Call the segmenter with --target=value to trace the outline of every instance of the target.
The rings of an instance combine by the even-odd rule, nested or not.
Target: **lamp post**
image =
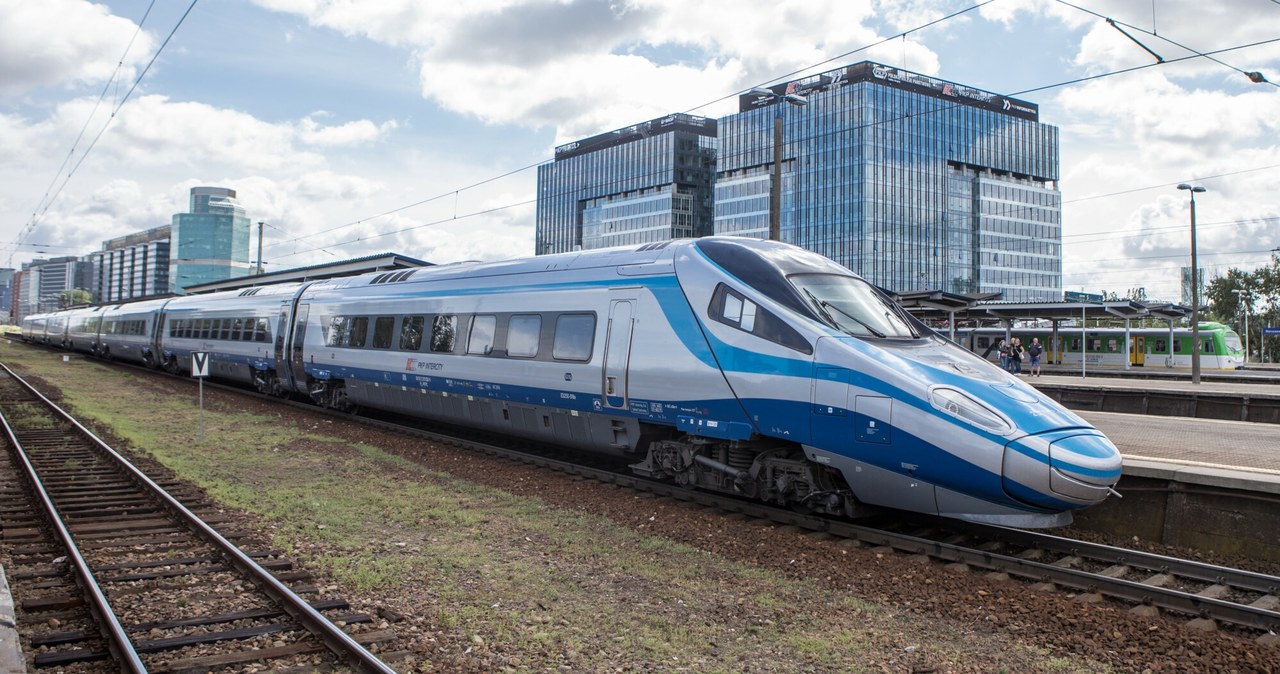
[[[1230,292],[1238,296],[1239,309],[1243,316],[1244,340],[1244,364],[1247,365],[1249,357],[1249,337],[1248,318],[1249,314],[1247,300],[1251,295],[1250,291],[1245,289],[1234,289]]]
[[[256,275],[263,275],[263,228],[265,223],[262,221],[258,221],[258,255]]]
[[[1196,236],[1196,219],[1195,194],[1206,192],[1206,188],[1184,183],[1177,185],[1177,189],[1189,191],[1190,199],[1190,242],[1191,264],[1192,304],[1191,322],[1192,326],[1192,352],[1191,356],[1192,372],[1192,383],[1198,385],[1201,381],[1200,355],[1201,349],[1198,325],[1199,321],[1199,279],[1197,259]]]
[[[780,94],[763,87],[752,88],[750,93],[763,97],[768,97],[774,99],[775,112],[774,121],[774,135],[773,139],[774,153],[770,197],[769,220],[769,240],[776,241],[780,240],[781,180],[782,141],[783,133],[782,101],[798,107],[806,105],[808,99],[797,94]]]

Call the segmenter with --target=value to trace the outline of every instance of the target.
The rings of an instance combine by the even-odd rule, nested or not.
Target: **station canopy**
[[[957,294],[938,291],[915,291],[894,295],[895,299],[918,318],[925,320],[951,320],[979,325],[1034,320],[1058,321],[1078,319],[1152,319],[1175,321],[1190,315],[1192,308],[1170,303],[1148,303],[1129,300],[1107,301],[1011,302],[993,300],[999,293],[979,294]]]

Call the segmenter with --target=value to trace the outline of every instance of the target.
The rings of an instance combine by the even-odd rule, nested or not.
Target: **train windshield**
[[[880,294],[869,283],[854,277],[830,274],[795,274],[787,278],[815,307],[819,314],[831,325],[851,335],[884,338],[915,338],[919,336],[904,315],[899,307]]]
[[[1227,331],[1224,335],[1225,344],[1230,353],[1243,352],[1243,347],[1239,335],[1233,331]]]

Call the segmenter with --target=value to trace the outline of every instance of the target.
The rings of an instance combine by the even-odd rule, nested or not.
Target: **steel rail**
[[[147,670],[126,631],[119,621],[105,594],[66,526],[51,497],[4,412],[0,409],[0,419],[14,455],[21,463],[24,475],[35,494],[51,528],[64,547],[74,570],[76,584],[80,587],[108,648],[121,666],[121,671],[131,674],[144,674]],[[0,362],[0,366],[16,382],[31,390],[28,385]]]
[[[359,417],[307,403],[282,399],[228,385],[214,384],[221,389],[261,399],[277,401],[304,410],[352,420],[389,430],[474,449],[491,455],[514,459],[567,473],[711,507],[905,551],[1042,581],[1189,614],[1215,618],[1246,627],[1280,632],[1280,612],[1112,577],[1080,569],[1072,569],[892,531],[783,509],[761,502],[746,501],[730,496],[691,490],[673,484],[588,466],[502,446],[382,420]],[[1239,576],[1249,583],[1238,587],[1266,592],[1269,587],[1280,586],[1280,578],[1185,560],[1176,560],[1197,568],[1197,574],[1186,577],[1212,581]],[[1141,557],[1149,553],[1112,548],[1131,557]],[[1087,542],[1059,539],[1080,548],[1093,545]],[[1023,536],[1042,536],[1029,532],[1005,529]]]
[[[693,491],[678,486],[477,441],[380,420],[360,418],[361,422],[442,442],[470,447],[488,454],[510,458],[571,474],[725,510],[899,550],[1041,581],[1188,614],[1211,617],[1245,627],[1280,632],[1280,612],[1104,575],[1081,569],[1073,569],[888,530],[789,510],[766,504],[707,492]],[[1045,537],[1080,550],[1091,547],[1112,552],[1116,564],[1126,558],[1169,562],[1170,570],[1182,565],[1196,573],[1185,576],[1273,594],[1280,585],[1280,578],[1246,571],[1029,532],[1001,527],[988,527],[994,531],[1029,540]],[[1244,580],[1240,586],[1230,582],[1234,577]],[[291,403],[314,411],[313,406]]]
[[[1038,548],[1063,554],[1082,556],[1116,565],[1124,565],[1146,570],[1268,594],[1280,594],[1280,577],[1210,564],[1202,562],[1061,537],[1049,534],[974,523],[961,523],[958,527],[948,522],[943,526],[989,538],[995,538],[1020,546]]]
[[[101,451],[117,463],[133,481],[152,493],[166,509],[185,523],[198,535],[221,552],[239,570],[249,576],[256,585],[278,603],[283,609],[334,652],[346,659],[349,664],[361,671],[379,674],[396,674],[393,670],[326,618],[290,589],[188,509],[107,444],[1,362],[0,367],[62,419],[74,427]]]

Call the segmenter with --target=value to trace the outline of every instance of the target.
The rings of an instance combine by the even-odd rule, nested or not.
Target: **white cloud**
[[[103,6],[77,0],[0,0],[0,82],[0,92],[12,95],[32,87],[105,82],[111,77],[137,27],[133,22],[113,15]],[[137,35],[124,62],[125,67],[121,79],[126,81],[133,77],[133,67],[147,61],[155,43],[147,33]]]
[[[384,137],[399,126],[397,121],[390,120],[378,125],[369,120],[356,120],[335,126],[321,126],[311,115],[301,120],[296,131],[298,140],[305,144],[326,147],[346,146],[367,143]]]
[[[796,68],[874,43],[881,37],[863,24],[876,16],[870,1],[748,0],[688,3],[681,0],[636,0],[624,3],[521,1],[452,3],[381,2],[371,6],[336,0],[258,0],[263,6],[304,15],[310,23],[412,51],[419,65],[422,94],[444,108],[492,124],[518,124],[532,127],[555,126],[560,140],[587,135],[709,103],[728,93],[792,74]],[[940,65],[934,52],[912,40],[871,51],[867,56],[906,56],[913,69],[932,74]],[[731,112],[732,100],[693,112],[716,117]],[[819,70],[844,65],[843,61],[822,66]]]

